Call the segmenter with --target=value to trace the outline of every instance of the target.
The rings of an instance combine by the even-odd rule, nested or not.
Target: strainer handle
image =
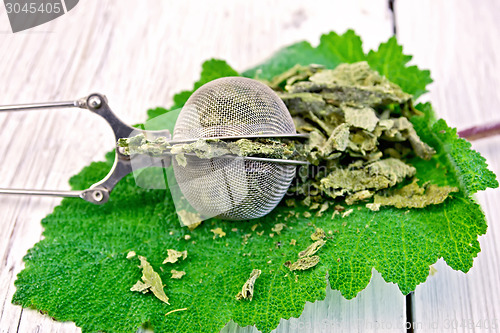
[[[79,197],[89,202],[96,204],[102,204],[108,201],[110,193],[119,181],[134,170],[152,166],[167,167],[170,165],[170,158],[157,158],[144,155],[137,155],[132,159],[128,156],[123,154],[120,147],[116,147],[115,160],[114,164],[107,176],[102,180],[85,190],[77,191],[42,190],[28,189],[6,189],[0,188],[0,194],[41,195],[67,197]],[[106,97],[101,94],[95,93],[86,97],[74,101],[58,102],[40,103],[0,106],[0,112],[21,111],[37,110],[59,108],[78,108],[87,109],[99,115],[107,121],[114,133],[116,141],[121,138],[128,138],[132,133],[137,134],[141,133],[150,138],[164,137],[171,138],[171,134],[168,130],[156,131],[148,131],[137,129],[126,124],[119,119],[113,112],[108,105]]]

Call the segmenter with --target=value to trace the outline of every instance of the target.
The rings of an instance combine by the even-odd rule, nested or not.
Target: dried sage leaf
[[[299,259],[295,262],[294,263],[286,262],[285,265],[287,267],[292,271],[297,270],[306,270],[315,266],[319,263],[320,259],[319,256],[315,255],[314,256],[310,256],[301,258]]]
[[[314,255],[326,242],[326,240],[320,239],[309,246],[303,251],[299,252],[298,256],[300,258]]]
[[[348,196],[347,196],[345,200],[346,204],[351,205],[361,200],[364,200],[372,197],[374,193],[372,191],[366,190],[361,190],[363,191],[356,192]]]
[[[179,216],[183,225],[188,226],[190,230],[194,230],[202,221],[200,213],[196,213],[190,212],[186,210],[180,210],[176,212]]]
[[[366,207],[369,209],[373,211],[379,211],[380,209],[381,204],[379,203],[368,203],[367,202]]]
[[[335,128],[330,136],[326,142],[320,148],[324,156],[328,156],[334,151],[345,151],[349,143],[350,125],[345,123],[339,125]]]
[[[139,267],[142,268],[142,272],[143,274],[141,278],[143,282],[139,281],[131,288],[131,291],[137,291],[145,293],[145,292],[150,291],[159,299],[164,302],[168,304],[169,299],[165,293],[163,287],[164,287],[161,279],[158,273],[155,272],[150,264],[148,263],[146,258],[142,256],[138,256],[141,262]]]
[[[389,205],[399,208],[423,208],[429,205],[442,203],[451,193],[460,191],[456,187],[444,186],[440,187],[434,184],[425,184],[421,188],[416,181],[399,189],[393,190],[384,195],[374,195],[374,203],[380,205],[385,206]]]
[[[364,107],[358,108],[347,106],[341,106],[342,110],[343,110],[346,123],[352,126],[364,129],[371,132],[374,130],[379,121],[379,119],[375,113],[375,110],[369,107]]]
[[[236,299],[240,300],[243,299],[248,299],[251,301],[253,297],[254,293],[254,287],[256,279],[261,275],[261,270],[257,269],[253,269],[248,280],[247,280],[243,286],[241,291],[236,295]]]

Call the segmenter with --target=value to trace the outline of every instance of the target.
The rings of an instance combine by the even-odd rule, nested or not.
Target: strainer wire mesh
[[[176,181],[184,197],[195,210],[205,218],[216,217],[233,220],[243,220],[261,217],[270,212],[282,199],[295,175],[295,167],[276,163],[243,160],[242,158],[228,159],[217,158],[205,159],[187,155],[187,164],[184,168],[173,158],[173,168]],[[284,103],[269,87],[257,81],[239,77],[229,77],[215,80],[204,85],[193,94],[186,103],[181,112],[174,128],[173,140],[186,140],[215,137],[272,134],[296,134],[293,121]]]

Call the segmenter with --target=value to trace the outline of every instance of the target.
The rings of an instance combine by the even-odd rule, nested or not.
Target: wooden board
[[[201,62],[212,57],[225,59],[236,69],[243,70],[257,64],[281,47],[299,40],[308,40],[316,45],[321,34],[333,30],[342,33],[350,27],[362,36],[367,50],[388,39],[392,32],[392,21],[386,2],[381,0],[333,1],[316,1],[313,6],[303,1],[182,1],[86,0],[80,2],[72,11],[54,21],[25,32],[11,34],[4,6],[0,6],[0,78],[1,104],[75,99],[96,92],[106,93],[112,107],[125,122],[132,124],[144,121],[146,108],[169,105],[174,93],[191,87],[199,76]],[[82,110],[49,110],[4,114],[0,114],[0,167],[2,171],[1,187],[59,189],[69,189],[67,180],[91,161],[100,160],[113,145],[112,133],[102,119]],[[11,304],[16,274],[23,268],[22,257],[40,238],[42,230],[39,221],[59,203],[60,199],[33,197],[1,196],[0,201],[0,326],[2,332],[79,332],[73,323],[58,323],[32,310],[25,310]],[[348,302],[333,292],[328,292],[327,301],[308,305],[302,317],[297,320],[283,321],[280,332],[297,331],[301,326],[315,327],[324,320],[354,327],[361,322],[368,328],[362,331],[378,331],[376,323],[385,322],[397,325],[404,323],[404,298],[395,286],[386,284],[376,272],[374,282],[354,300]]]
[[[499,19],[500,5],[497,1],[438,1],[428,0],[415,2],[407,1],[396,1],[396,13],[398,37],[406,52],[414,55],[414,63],[430,69],[434,80],[427,98],[432,101],[438,114],[447,120],[450,125],[462,129],[477,124],[500,121],[499,107],[500,103],[500,23]],[[466,274],[452,270],[441,260],[435,265],[437,273],[416,289],[414,311],[417,332],[442,332],[446,331],[463,332],[500,331],[500,271],[498,265],[500,258],[500,189],[481,192],[477,197],[485,212],[489,226],[486,236],[480,237],[481,252],[475,260],[473,268]],[[499,137],[474,142],[473,147],[487,159],[491,170],[500,175]]]

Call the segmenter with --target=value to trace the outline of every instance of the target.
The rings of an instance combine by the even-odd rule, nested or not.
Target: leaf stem
[[[186,308],[180,308],[182,309],[178,309],[172,310],[166,313],[165,316],[166,316],[172,313],[180,311],[185,311],[188,309]]]
[[[491,137],[500,134],[500,122],[493,123],[475,126],[459,131],[458,134],[461,137],[471,141],[483,138]]]

